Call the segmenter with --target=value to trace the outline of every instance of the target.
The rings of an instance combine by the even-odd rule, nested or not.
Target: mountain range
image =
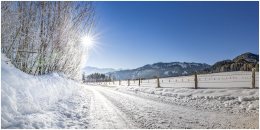
[[[168,77],[181,76],[190,75],[194,73],[194,72],[203,73],[215,73],[219,72],[236,71],[251,71],[255,66],[258,70],[259,56],[259,55],[248,52],[240,55],[231,60],[227,60],[219,61],[212,65],[205,64],[205,63],[183,62],[176,62],[166,63],[160,62],[152,64],[148,64],[141,67],[135,69],[121,70],[116,70],[111,68],[107,68],[85,67],[84,71],[86,75],[93,73],[102,73],[107,75],[115,79],[119,80],[143,78],[153,78],[158,76],[161,77]]]
[[[195,72],[196,71],[200,71],[210,67],[211,66],[207,64],[197,63],[179,62],[164,63],[160,62],[159,63],[149,64],[135,69],[129,70],[124,70],[111,72],[107,73],[108,75],[114,79],[118,79],[122,80],[127,79],[148,78],[161,77],[169,77],[176,76],[189,75]]]
[[[105,73],[117,71],[116,69],[110,68],[100,68],[88,66],[87,66],[84,68],[83,68],[82,72],[83,71],[85,75],[89,75],[95,73],[100,73],[105,74]]]

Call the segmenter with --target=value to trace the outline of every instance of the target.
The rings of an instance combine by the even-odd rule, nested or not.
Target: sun
[[[87,47],[92,47],[93,46],[95,41],[94,37],[90,35],[87,35],[81,38],[81,40],[82,44],[86,46]]]

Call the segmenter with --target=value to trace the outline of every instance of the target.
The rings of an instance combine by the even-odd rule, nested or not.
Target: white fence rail
[[[150,79],[140,80],[142,79],[134,80],[123,80],[119,81],[103,82],[90,82],[87,84],[97,84],[111,86],[128,86],[159,87],[180,87],[193,88],[195,87],[195,83],[197,82],[198,88],[259,88],[259,72],[255,72],[255,70],[251,71],[253,72],[247,71],[223,72],[221,73],[203,74],[197,75],[197,79],[196,81],[195,75],[188,76],[172,77],[164,78]]]

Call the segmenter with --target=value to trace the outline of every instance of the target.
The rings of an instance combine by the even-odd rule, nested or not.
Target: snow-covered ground
[[[197,75],[198,87],[203,89],[208,88],[214,89],[215,88],[252,88],[252,72],[248,71],[235,71],[231,72],[225,72],[206,74],[201,74]],[[160,78],[159,81],[161,87],[176,88],[194,88],[195,84],[194,75],[189,75],[191,76],[180,76],[176,77]],[[134,86],[139,86],[139,81],[137,80],[130,80],[128,85],[128,80],[120,80],[122,81],[100,82],[99,84],[111,86],[129,86],[127,85]],[[148,79],[140,80],[140,86],[145,87],[157,87],[157,80],[158,79],[154,78],[152,79]],[[255,87],[259,89],[259,72],[255,72]]]
[[[228,107],[221,107],[217,110],[211,109],[210,104],[213,105],[215,102],[210,99],[204,99],[204,104],[199,104],[203,102],[195,104],[193,103],[194,106],[187,104],[191,103],[190,100],[186,100],[165,96],[153,94],[148,94],[137,91],[132,91],[127,87],[113,87],[115,88],[110,87],[90,86],[86,86],[86,88],[90,88],[98,93],[99,100],[105,100],[106,103],[112,104],[113,107],[108,107],[109,109],[112,108],[117,114],[113,115],[106,111],[104,113],[100,113],[103,117],[104,122],[127,122],[131,125],[127,127],[121,127],[117,125],[117,127],[112,126],[106,127],[102,126],[97,128],[164,128],[259,128],[258,120],[258,110],[250,110],[246,111],[234,112],[228,111]],[[102,108],[107,108],[107,105],[100,104]],[[113,119],[120,119],[118,120],[114,120],[106,117],[116,117]],[[187,96],[183,96],[184,99]],[[205,107],[199,107],[203,105]]]
[[[58,74],[54,74],[42,76],[34,76],[26,74],[15,68],[4,55],[2,55],[1,66],[1,128],[259,128],[259,96],[258,89],[244,89],[240,88],[224,89],[208,89],[173,88],[155,88],[151,87],[125,86],[112,87],[104,86],[86,85],[74,82],[63,77]]]
[[[1,58],[1,128],[74,128],[84,128],[89,126],[84,122],[88,122],[88,106],[90,103],[86,94],[83,90],[80,84],[75,83],[75,82],[62,77],[57,74],[54,74],[42,76],[34,76],[26,74],[19,70],[14,67],[6,57],[2,53]]]
[[[197,109],[205,109],[213,111],[225,111],[231,113],[258,113],[259,107],[259,93],[258,89],[204,89],[200,89],[178,88],[156,88],[146,87],[132,86],[127,87],[116,87],[115,90],[122,92],[131,94],[135,94],[138,96],[147,97],[158,100],[164,102],[171,103],[183,106],[193,107]]]

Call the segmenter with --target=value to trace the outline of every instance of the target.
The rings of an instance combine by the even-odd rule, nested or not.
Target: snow
[[[201,107],[214,110],[217,111],[223,110],[222,108],[226,107],[229,108],[233,108],[231,109],[225,109],[228,111],[232,112],[236,112],[238,113],[244,110],[246,111],[244,112],[257,112],[259,109],[259,94],[258,89],[201,89],[179,88],[159,88],[151,87],[129,86],[120,86],[122,87],[117,87],[116,89],[117,91],[130,93],[128,92],[133,92],[136,94],[144,96],[144,95],[155,98],[156,99],[161,99],[162,101],[171,102],[179,102],[179,105],[186,105],[194,107]],[[256,111],[251,111],[251,110],[255,110]]]
[[[134,128],[213,128],[259,128],[259,96],[258,89],[245,89],[239,88],[226,89],[220,88],[216,89],[208,88],[199,89],[183,88],[156,88],[153,86],[149,86],[149,83],[155,84],[157,80],[147,80],[142,82],[148,82],[146,87],[137,86],[138,82],[130,81],[136,86],[117,86],[83,85],[67,79],[59,74],[55,73],[49,75],[39,76],[34,76],[26,74],[15,68],[3,54],[1,60],[1,87],[1,124],[1,128],[5,128],[9,129],[14,128],[76,128],[98,128],[102,129],[111,128],[127,129]],[[123,85],[127,81],[122,81]]]
[[[174,93],[177,98],[160,95],[176,91],[174,90],[162,88],[152,89],[148,87],[126,87],[122,86],[118,87],[98,86],[94,87],[91,85],[86,87],[95,93],[93,97],[98,97],[98,100],[93,100],[99,102],[96,107],[95,113],[102,109],[103,113],[93,115],[98,117],[97,120],[98,128],[146,128],[153,129],[164,128],[162,129],[171,128],[234,128],[258,128],[258,104],[253,104],[248,106],[248,109],[238,112],[228,110],[238,102],[231,102],[225,106],[224,104],[217,109],[211,109],[211,105],[214,105],[215,101],[208,97],[208,99],[201,99],[191,100],[192,94],[185,89],[175,90],[183,94]],[[152,93],[140,92],[138,88],[143,88],[147,91]],[[233,101],[233,98],[229,98],[224,97],[224,100]],[[128,88],[134,88],[131,90]],[[197,104],[193,103],[197,101]],[[241,105],[245,105],[243,102]]]
[[[169,71],[165,71],[164,74],[165,75],[169,75]]]
[[[180,63],[177,65],[179,65],[183,68],[187,68],[187,63]]]
[[[226,72],[207,74],[199,74],[198,77],[198,87],[204,89],[209,88],[213,89],[228,88],[235,88],[233,89],[239,88],[237,89],[246,88],[251,88],[252,86],[252,72],[248,71],[235,71],[233,72]],[[189,76],[182,76],[174,77],[160,78],[160,86],[162,87],[177,88],[194,88],[195,84],[194,78],[194,74]],[[143,82],[139,85],[142,86],[146,86],[146,87],[150,86],[152,87],[157,86],[157,82],[156,79],[145,79],[141,81]],[[255,87],[259,88],[259,72],[255,72]],[[121,80],[121,85],[126,86],[128,85],[126,80]],[[136,85],[131,82],[130,85]],[[183,75],[186,72],[184,71]],[[119,81],[115,81],[116,83]]]
[[[185,71],[181,74],[185,75],[183,74],[188,74],[187,71]]]
[[[77,102],[81,99],[78,97],[85,97],[81,90],[79,85],[73,81],[62,77],[55,73],[49,75],[39,76],[34,76],[26,74],[19,70],[14,67],[6,57],[2,53],[1,58],[1,112],[1,128],[72,128],[65,122],[80,115],[79,114],[78,105],[79,106],[85,103],[83,102]],[[70,107],[74,107],[73,109]]]

